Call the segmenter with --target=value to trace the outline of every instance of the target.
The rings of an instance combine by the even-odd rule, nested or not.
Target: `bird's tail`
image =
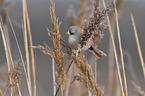
[[[92,46],[89,48],[90,52],[91,52],[97,57],[102,58],[104,58],[102,57],[107,55],[103,52],[99,50],[94,49]]]

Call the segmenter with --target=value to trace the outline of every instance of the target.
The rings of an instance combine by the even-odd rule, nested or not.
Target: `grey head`
[[[74,35],[78,33],[78,27],[76,26],[70,26],[69,31],[70,35]]]

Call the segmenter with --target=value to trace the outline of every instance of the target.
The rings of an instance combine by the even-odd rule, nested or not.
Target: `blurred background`
[[[125,63],[126,73],[128,88],[129,96],[137,96],[137,94],[134,87],[133,86],[130,82],[130,80],[134,81],[134,82],[144,90],[145,90],[145,83],[141,66],[137,49],[134,33],[130,16],[130,14],[133,14],[135,21],[137,29],[141,47],[143,56],[145,57],[145,42],[145,7],[145,1],[143,0],[124,0],[119,10],[119,25],[121,34],[122,44],[125,56]],[[48,35],[46,28],[47,26],[51,31],[52,27],[50,18],[49,7],[49,0],[27,0],[29,14],[32,34],[33,40],[33,44],[36,45],[40,44],[43,45],[44,40],[48,45],[52,46],[52,42],[49,36]],[[52,72],[51,59],[50,57],[45,55],[41,52],[39,50],[35,50],[36,62],[36,71],[37,89],[38,95],[36,96],[52,96],[53,87],[52,82]],[[21,0],[16,0],[16,2],[15,1],[11,0],[6,0],[6,2],[11,2],[15,2],[15,4],[11,5],[11,3],[10,3],[6,6],[6,10],[8,10],[8,13],[11,20],[19,42],[23,56],[25,57],[24,52],[25,54],[24,45],[22,27],[22,4]],[[56,15],[62,23],[60,27],[60,31],[63,38],[66,42],[68,37],[65,33],[67,32],[69,26],[68,25],[66,17],[67,11],[70,5],[74,5],[73,6],[77,13],[77,9],[79,8],[80,0],[55,0],[56,14]],[[98,82],[97,80],[98,85],[102,88],[104,87],[105,96],[107,96],[108,82],[108,58],[109,54],[105,58],[101,59],[98,60]],[[20,57],[18,51],[14,37],[12,33],[12,30],[8,22],[8,28],[10,35],[11,47],[12,51],[13,59],[17,61]],[[108,54],[109,48],[109,33],[107,27],[104,31],[104,35],[102,40],[98,47],[101,50]],[[3,69],[6,64],[6,59],[5,55],[4,48],[1,36],[0,37],[0,69]],[[0,74],[0,85],[6,83],[7,79],[7,70],[6,72],[7,66]],[[28,96],[27,91],[26,83],[24,79],[22,79],[21,84],[23,85],[22,89],[22,93],[26,95],[23,96]],[[117,37],[117,33],[115,33],[115,40],[119,58],[120,58],[119,53],[118,41]],[[94,56],[90,53],[88,52],[89,57],[88,60],[90,63],[94,63],[91,61],[94,60]],[[107,4],[110,4],[111,1],[107,0]],[[23,77],[25,78],[24,74]]]

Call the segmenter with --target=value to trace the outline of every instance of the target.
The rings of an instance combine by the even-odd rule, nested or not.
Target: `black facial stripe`
[[[91,47],[87,49],[92,50],[95,49],[91,46]]]
[[[71,32],[70,31],[70,35],[73,35],[75,33]]]

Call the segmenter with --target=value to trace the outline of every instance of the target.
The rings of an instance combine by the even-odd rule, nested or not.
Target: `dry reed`
[[[109,50],[108,57],[109,63],[108,62],[109,66],[108,70],[109,68],[108,75],[108,96],[112,96],[113,95],[114,87],[114,71],[115,73],[114,67],[115,63],[114,65],[114,59],[113,48],[111,39],[109,39]],[[113,10],[112,12],[110,12],[109,16],[110,18],[112,30],[112,34],[114,39],[115,39],[115,18]],[[120,8],[123,3],[123,0],[117,0],[116,3],[116,7],[119,12],[120,10]]]
[[[94,33],[94,39],[93,37],[94,44],[92,45],[96,48],[94,49],[97,49],[99,43],[102,38],[103,29],[102,31],[102,29],[104,26],[103,22],[100,27],[99,25],[98,32],[99,33]],[[94,16],[94,19],[97,19],[100,13],[101,13],[100,8],[100,0],[95,0],[94,3],[94,8],[93,12]],[[95,56],[95,81],[97,84],[97,59]]]
[[[139,96],[145,96],[145,92],[143,91],[142,90],[139,86],[137,86],[132,80],[131,82],[135,88]]]
[[[32,70],[33,76],[33,90],[34,96],[36,96],[36,78],[35,67],[34,54],[33,48],[30,49],[31,57]],[[28,30],[28,34],[30,45],[31,46],[33,46],[32,37],[30,23],[29,17],[28,14],[27,5],[25,2],[26,13],[26,17]]]
[[[57,76],[59,81],[61,85],[61,92],[62,96],[63,96],[63,91],[65,87],[66,80],[66,76],[65,71],[66,71],[64,66],[63,63],[63,58],[64,58],[63,54],[61,50],[60,39],[60,35],[59,30],[60,22],[58,25],[58,19],[56,19],[55,10],[54,4],[52,0],[50,0],[50,14],[52,22],[53,28],[53,37],[54,51],[55,56],[54,57],[55,61],[57,65],[57,71],[56,76]]]
[[[6,5],[6,1],[5,0],[1,0],[0,2],[1,10],[1,20],[2,24],[1,27],[1,31],[5,31],[2,33],[4,35],[3,39],[3,43],[6,43],[5,46],[6,51],[5,49],[6,56],[8,67],[8,71],[9,73],[12,69],[13,71],[13,66],[14,66],[11,52],[11,48],[9,36],[9,33],[7,25],[7,14]],[[14,90],[16,89],[13,87],[11,87],[11,94],[15,95],[13,94],[15,94]],[[10,82],[13,82],[11,80],[10,78]]]
[[[3,26],[5,30],[4,33],[7,33],[4,35],[8,35],[6,37],[6,41],[3,41],[7,44],[5,44],[7,47],[8,52],[5,51],[6,55],[8,53],[7,59],[8,58],[10,59],[6,61],[8,61],[8,69],[9,71],[13,71],[14,70],[13,65],[14,67],[13,62],[12,56],[11,54],[11,50],[8,33],[7,27],[6,23],[7,25],[7,18],[10,23],[10,25],[12,29],[12,31],[14,35],[14,37],[16,41],[17,46],[19,51],[23,66],[25,75],[26,77],[27,82],[30,95],[31,96],[32,96],[31,87],[31,80],[30,65],[29,63],[30,59],[28,51],[29,50],[28,47],[28,42],[26,34],[27,35],[26,23],[25,20],[27,19],[28,30],[29,34],[30,44],[32,47],[32,39],[30,29],[31,31],[30,27],[28,15],[27,9],[26,2],[23,0],[23,11],[24,21],[25,37],[26,35],[25,42],[26,46],[25,46],[26,51],[27,65],[28,63],[27,68],[27,73],[26,70],[24,62],[20,48],[18,42],[17,38],[15,33],[10,19],[8,15],[9,15],[7,11],[6,13],[6,9],[4,14],[4,11],[2,12],[3,14],[2,13],[3,17],[2,15]],[[33,83],[34,87],[34,96],[36,96],[36,87],[34,86],[36,86],[35,82],[36,84],[35,73],[34,74],[35,69],[33,65],[32,67],[33,69],[33,73],[34,79],[33,77],[34,82],[33,80],[34,84]],[[33,52],[32,50],[34,49],[30,49],[31,51],[31,55],[32,63],[34,66],[34,59]],[[16,87],[15,89],[12,85],[11,89],[12,89],[11,95],[14,95],[16,90]],[[18,91],[20,96],[21,96],[20,87],[18,83],[15,85],[17,85],[17,89]],[[3,7],[6,7],[2,4],[6,4],[5,1],[6,0],[2,0],[1,3],[4,10],[5,8]],[[12,82],[13,84],[14,79],[9,78],[11,84]],[[29,79],[28,81],[28,77],[29,75]],[[27,74],[28,71],[28,76]],[[25,13],[26,11],[26,14]],[[7,15],[4,15],[5,14]],[[25,17],[26,16],[26,19]]]
[[[120,48],[121,60],[122,64],[121,62],[122,66],[122,68],[124,80],[125,91],[125,95],[128,96],[127,83],[126,79],[126,75],[125,71],[124,64],[123,52],[121,40],[120,32],[118,20],[118,15],[117,8],[116,4],[115,5],[115,16],[117,29],[118,34],[119,48]],[[114,2],[115,4],[117,2],[114,0]]]
[[[23,28],[24,36],[24,42],[25,46],[26,60],[27,68],[28,80],[27,81],[28,85],[29,95],[32,96],[32,88],[31,85],[32,87],[31,82],[31,76],[30,72],[31,74],[30,69],[30,59],[29,55],[28,42],[27,28],[26,18],[27,20],[26,13],[26,1],[24,0],[22,1],[23,7],[23,26],[24,30]]]
[[[137,45],[139,55],[142,68],[144,76],[144,80],[145,78],[145,64],[144,66],[145,63],[144,62],[142,53],[140,45],[138,36],[136,27],[133,15],[131,14],[132,25],[134,30],[134,33]]]
[[[112,43],[113,47],[114,54],[117,67],[118,77],[119,75],[118,79],[119,78],[120,85],[122,92],[123,96],[124,96],[124,93],[122,81],[120,70],[118,58],[117,54],[116,47],[113,36],[112,31],[111,25],[110,22],[109,17],[107,15],[107,20],[109,32]],[[106,1],[102,0],[103,1],[103,5],[105,9],[106,7],[105,2]]]
[[[55,12],[54,4],[52,0],[50,0],[50,14],[53,26],[53,30],[51,33],[51,31],[47,29],[48,30],[48,34],[51,38],[53,40],[54,50],[50,49],[48,45],[45,44],[45,47],[41,46],[42,45],[37,46],[33,46],[33,48],[37,48],[39,49],[45,54],[49,55],[54,58],[55,61],[57,66],[57,74],[56,74],[61,85],[61,92],[63,96],[63,92],[65,84],[65,78],[66,80],[65,73],[65,66],[63,65],[64,61],[63,62],[64,55],[62,51],[61,50],[61,45],[66,50],[70,51],[70,49],[69,45],[65,45],[67,44],[62,40],[59,32],[59,28],[60,24],[58,24],[58,19],[56,19]],[[86,87],[90,90],[92,94],[102,96],[104,96],[104,94],[100,87],[96,84],[94,76],[91,68],[84,57],[80,54],[79,53],[77,57],[73,52],[69,52],[72,54],[65,54],[65,56],[69,57],[76,65],[81,72],[79,75],[76,75],[74,80],[78,80],[83,83],[84,83]],[[84,26],[84,32],[81,37],[81,39],[79,43],[81,47],[79,48],[82,48],[85,44],[88,39],[94,36],[94,33],[97,33],[101,37],[102,30],[105,26],[104,23],[106,14],[108,14],[113,8],[113,3],[101,12],[97,13],[97,10],[100,10],[98,3],[101,1],[96,1],[93,6],[98,8],[94,9],[94,14],[90,19],[90,23],[89,21],[88,25]],[[77,18],[81,18],[79,17],[84,15],[81,14],[86,11],[82,11],[82,5],[81,4],[80,9],[78,12]],[[78,25],[78,26],[82,26],[84,22],[83,20],[76,20]],[[96,38],[98,40],[97,44],[99,43],[101,39]],[[83,4],[86,2],[83,0],[82,1],[81,3]],[[71,23],[70,25],[74,23],[75,22],[69,22]],[[85,10],[87,10],[86,13],[88,13],[88,9]],[[70,17],[73,18],[74,20],[74,17]],[[69,13],[72,14],[72,13],[73,12]],[[52,35],[49,34],[53,33],[52,34]],[[96,16],[97,14],[97,18]],[[100,29],[101,31],[99,31]],[[79,15],[80,14],[82,15]]]
[[[92,22],[89,22],[89,25],[84,28],[84,32],[81,36],[81,38],[79,42],[79,47],[82,48],[86,43],[86,42],[88,39],[93,37],[94,35],[94,33],[101,33],[97,31],[99,30],[98,29],[100,25],[100,24],[104,22],[104,19],[106,15],[107,14],[112,10],[113,6],[113,4],[111,4],[111,5],[106,7],[106,9],[105,9],[101,12],[97,18],[94,18],[94,21],[92,17],[92,21],[91,19]]]
[[[4,33],[5,31],[4,32],[1,24],[0,22],[0,28],[3,40],[3,42],[5,50],[6,57],[8,66],[10,66],[8,68],[8,72],[10,72],[14,70],[13,66],[14,68],[14,65],[11,52],[10,50],[10,46],[8,42],[7,41],[7,35],[6,37]],[[15,95],[15,93],[16,89],[15,91],[16,87],[14,86],[11,87],[11,92],[10,93],[11,95]],[[10,82],[12,84],[14,81],[14,79],[10,78],[9,77],[8,82]],[[21,93],[19,89],[18,88],[19,94],[20,96],[21,94]],[[19,85],[17,82],[17,87],[19,87]],[[6,91],[5,90],[5,92],[6,92]]]
[[[20,59],[16,65],[15,65],[13,70],[10,70],[10,72],[8,72],[8,77],[5,91],[3,92],[5,93],[0,92],[1,94],[1,96],[5,96],[9,88],[13,88],[13,93],[10,95],[16,95],[16,93],[20,95],[18,96],[22,96],[21,93],[18,82],[20,81],[22,76],[21,75],[21,70],[20,72],[21,65],[21,61]]]
[[[18,41],[13,27],[11,21],[9,17],[8,18],[9,22],[12,29],[13,34],[17,45],[20,57],[22,61],[24,71],[26,80],[27,80],[29,80],[26,78],[28,78],[27,75],[27,74],[24,62],[22,54]],[[27,85],[28,83],[28,81],[27,81]]]
[[[54,49],[54,53],[52,49],[50,49],[45,43],[45,47],[41,46],[42,45],[37,46],[33,46],[33,48],[37,48],[41,50],[44,54],[51,55],[49,56],[54,57],[57,67],[57,74],[56,74],[61,85],[61,92],[63,96],[63,92],[65,84],[66,79],[65,74],[65,68],[63,64],[63,58],[64,58],[63,54],[61,50],[61,46],[64,46],[66,50],[70,51],[68,44],[67,47],[64,42],[61,38],[59,31],[59,28],[60,24],[58,24],[58,19],[56,19],[55,12],[54,4],[52,0],[50,0],[50,14],[53,26],[53,32],[52,32],[47,29],[49,35],[53,41]],[[64,54],[67,56],[73,61],[74,61],[77,66],[81,71],[80,75],[75,76],[76,79],[73,80],[79,80],[84,83],[87,87],[92,93],[97,95],[104,96],[104,95],[102,91],[99,87],[95,82],[94,76],[92,71],[90,67],[86,62],[87,62],[84,57],[79,54],[79,56],[77,57],[73,54]],[[91,20],[91,21],[87,27],[83,29],[87,32],[83,33],[82,38],[80,42],[80,43],[83,48],[84,43],[86,42],[88,38],[92,37],[94,34],[92,33],[90,33],[94,31],[97,32],[96,28],[100,27],[100,29],[105,27],[100,24],[104,24],[100,22],[104,22],[105,19],[104,18],[106,14],[110,12],[110,9],[111,11],[113,7],[112,6],[114,5],[111,5],[109,6],[101,12],[100,13],[97,18],[92,17]],[[80,11],[82,10],[80,6]],[[52,33],[52,36],[49,34]],[[88,34],[89,36],[89,37],[87,36]],[[95,13],[94,15],[96,15]],[[80,20],[79,22],[81,22]],[[72,51],[71,53],[73,53]],[[96,10],[95,11],[96,13]]]
[[[16,92],[17,93],[21,96],[22,95],[21,93],[19,84],[18,84],[21,79],[20,64],[21,61],[22,60],[23,67],[27,84],[29,95],[30,96],[36,96],[36,83],[35,68],[34,55],[33,48],[36,48],[43,52],[43,53],[52,57],[53,84],[54,91],[53,94],[55,96],[58,94],[59,88],[61,89],[61,95],[64,96],[64,95],[68,96],[70,95],[69,93],[69,89],[71,86],[71,79],[73,78],[72,84],[75,80],[79,81],[78,85],[74,87],[80,86],[80,83],[84,84],[85,86],[88,90],[88,95],[91,96],[104,96],[103,88],[99,88],[101,87],[97,84],[97,59],[96,57],[95,64],[95,74],[94,74],[90,65],[88,61],[87,60],[87,56],[85,57],[80,53],[76,55],[76,53],[74,53],[72,48],[61,38],[60,29],[60,24],[57,19],[55,13],[55,5],[52,0],[50,0],[50,15],[53,27],[51,32],[47,27],[48,34],[52,40],[53,42],[53,48],[51,49],[49,45],[47,45],[44,41],[44,46],[40,45],[36,46],[33,46],[31,32],[30,22],[28,14],[27,5],[25,0],[23,0],[23,22],[24,30],[23,28],[24,34],[25,48],[26,54],[25,52],[27,66],[26,70],[25,66],[21,51],[10,19],[5,11],[6,10],[2,10],[2,16],[3,26],[0,23],[0,28],[3,40],[6,56],[8,67],[8,77],[6,89],[3,95],[1,88],[0,93],[2,96],[6,95],[7,90],[11,87],[11,95],[15,96]],[[84,32],[85,33],[81,34],[81,38],[79,42],[79,49],[80,49],[85,45],[88,40],[88,39],[93,38],[94,42],[93,46],[94,46],[96,50],[102,38],[103,34],[103,30],[106,26],[105,22],[106,20],[105,16],[115,7],[115,13],[119,44],[121,56],[123,73],[124,81],[124,85],[123,85],[120,70],[117,53],[116,50],[116,46],[114,41],[114,37],[112,34],[112,29],[110,23],[109,17],[107,15],[107,19],[111,41],[113,48],[115,58],[117,67],[117,70],[118,74],[116,74],[117,79],[119,79],[119,82],[117,82],[118,89],[116,91],[117,96],[122,94],[122,96],[128,96],[127,84],[126,79],[124,64],[123,49],[122,51],[121,39],[118,21],[117,10],[118,6],[120,6],[119,2],[118,4],[114,6],[114,4],[112,4],[107,7],[106,8],[105,4],[104,0],[103,0],[103,4],[105,9],[101,11],[100,8],[100,0],[96,0],[93,2],[90,0],[81,0],[80,6],[78,11],[76,15],[72,7],[69,11],[68,18],[69,26],[76,25],[82,28],[83,28]],[[4,23],[5,25],[8,17],[17,45],[21,59],[18,63],[18,64],[14,66],[13,63],[12,55],[10,49],[10,41],[8,44],[8,41],[9,37],[5,38],[5,34],[6,29],[4,27]],[[131,14],[131,18],[134,30],[138,50],[142,68],[144,75],[144,79],[145,77],[145,70],[143,58],[138,38],[134,20],[133,16]],[[145,94],[133,81],[132,83],[140,96],[145,96]],[[73,69],[69,69],[75,65],[79,71],[72,78],[72,73]],[[67,59],[71,60],[71,63],[67,64],[64,60],[65,56]],[[32,64],[32,67],[33,84],[30,83],[32,83],[31,74],[31,69],[30,60]],[[59,83],[58,88],[57,86],[56,88],[57,84],[55,76],[57,76]],[[55,72],[55,66],[57,67],[56,71],[58,72]],[[29,48],[29,43],[31,47],[31,49],[30,50]],[[2,0],[2,4],[4,4],[4,0]],[[100,55],[104,55],[103,51]],[[67,92],[64,94],[64,90]],[[76,92],[78,96],[80,94]],[[5,29],[5,31],[4,32],[3,28]],[[125,86],[125,89],[122,88]],[[119,0],[120,2],[123,0]]]
[[[84,84],[85,84],[86,87],[91,91],[92,95],[103,96],[104,96],[104,94],[101,88],[95,83],[95,79],[91,68],[84,57],[80,54],[79,55],[77,58],[74,54],[74,56],[69,56],[70,59],[74,61],[76,65],[81,71],[81,73],[80,73],[74,77],[74,80],[78,80]]]

